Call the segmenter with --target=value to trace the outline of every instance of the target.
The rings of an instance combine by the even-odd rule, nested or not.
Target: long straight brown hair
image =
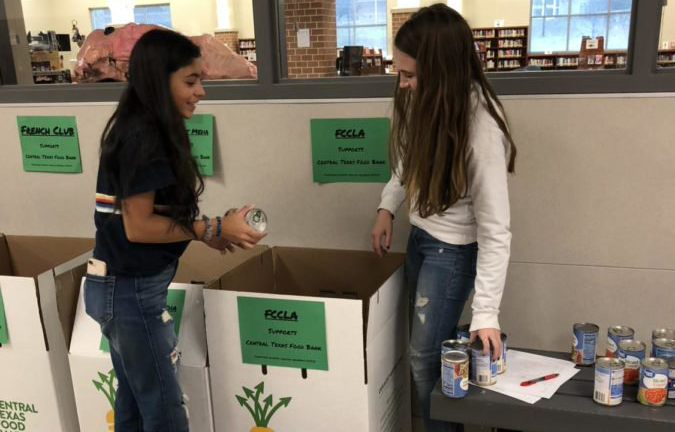
[[[494,119],[510,145],[508,172],[514,172],[516,148],[511,136],[503,108],[496,94],[484,76],[481,61],[475,49],[472,32],[468,24],[460,14],[442,3],[419,9],[397,32],[394,42],[395,48],[416,60],[417,87],[415,91],[399,88],[400,76],[395,91],[392,133],[390,140],[390,157],[392,169],[400,169],[398,175],[406,190],[409,204],[423,218],[442,213],[468,193],[467,157],[470,127],[474,112],[475,100],[483,99],[489,113]],[[478,90],[481,97],[471,96],[474,89]]]

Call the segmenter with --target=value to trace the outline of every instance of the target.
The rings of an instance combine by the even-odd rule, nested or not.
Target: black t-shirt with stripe
[[[94,257],[107,263],[109,274],[148,276],[159,273],[169,265],[175,263],[187,248],[189,241],[170,243],[138,243],[130,242],[126,235],[120,210],[115,208],[115,193],[107,176],[99,169],[97,181],[96,196],[95,224],[97,229]],[[155,190],[155,206],[169,205],[168,193],[175,184],[176,180],[171,164],[161,144],[162,134],[149,125],[138,122],[131,125],[123,136],[121,147],[118,153],[120,185],[129,185],[124,191],[119,193],[121,199],[141,193]],[[128,169],[130,161],[142,157],[143,161],[134,173]],[[147,147],[155,149],[148,155],[141,155],[141,144],[154,144]]]

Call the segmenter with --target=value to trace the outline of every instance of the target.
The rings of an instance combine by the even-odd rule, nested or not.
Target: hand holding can
[[[231,209],[226,212],[222,220],[222,236],[233,244],[244,249],[250,249],[264,237],[266,233],[259,230],[260,224],[257,225],[257,229],[248,224],[247,215],[255,215],[255,211],[262,212],[262,217],[259,213],[256,218],[251,218],[251,220],[256,219],[260,221],[264,215],[265,229],[266,227],[266,217],[263,212],[252,205],[247,205],[238,209]]]

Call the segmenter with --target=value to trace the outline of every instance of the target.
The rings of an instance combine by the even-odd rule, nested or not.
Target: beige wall
[[[36,35],[39,31],[54,30],[58,33],[72,33],[72,20],[76,20],[81,33],[86,35],[92,31],[89,8],[108,7],[108,0],[67,0],[68,8],[64,7],[66,0],[21,0],[24,11],[24,19],[27,31],[31,31]],[[169,3],[171,7],[171,15],[173,27],[186,35],[213,34],[217,26],[216,0],[136,0],[135,4],[140,5],[163,4]],[[232,20],[233,28],[240,29],[240,37],[254,37],[253,24],[252,2],[248,0],[232,0]],[[69,60],[76,58],[78,47],[72,43],[72,51],[64,54],[65,65],[70,64]]]
[[[463,14],[469,23],[473,28],[484,27],[494,27],[494,20],[503,19],[505,26],[529,26],[530,0],[464,0],[463,5]]]
[[[675,43],[675,1],[671,0],[668,5],[663,8],[662,22],[662,26],[659,49],[661,48],[663,41],[668,42]]]
[[[510,179],[513,239],[512,258],[500,319],[504,330],[510,335],[511,345],[567,350],[571,341],[570,328],[575,321],[592,321],[604,328],[617,323],[635,326],[639,337],[647,339],[650,328],[673,325],[672,303],[675,280],[675,203],[666,193],[675,189],[674,151],[671,118],[675,105],[673,97],[630,97],[543,98],[517,97],[504,100],[519,150],[516,175]],[[201,210],[213,216],[227,208],[251,202],[266,210],[270,218],[270,232],[266,244],[368,249],[371,224],[382,184],[316,184],[312,183],[309,119],[314,118],[387,116],[390,101],[305,103],[218,103],[200,106],[199,112],[214,113],[217,125],[216,176],[208,179]],[[0,231],[13,234],[90,236],[94,234],[93,215],[98,142],[101,131],[114,106],[109,104],[0,107],[0,129],[7,132],[0,154],[0,170],[3,186],[0,190]],[[16,115],[76,115],[79,131],[84,174],[23,173],[16,124]],[[408,229],[405,215],[400,213],[395,222],[394,250],[403,250]]]
[[[230,0],[233,4],[233,11],[232,22],[235,29],[239,30],[239,38],[255,38],[253,12],[252,0]],[[186,2],[190,0],[182,0]]]

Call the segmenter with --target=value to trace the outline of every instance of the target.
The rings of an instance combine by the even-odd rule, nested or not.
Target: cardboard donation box
[[[80,294],[70,350],[70,363],[80,426],[83,431],[97,431],[106,432],[114,430],[114,410],[115,396],[118,383],[109,353],[108,343],[102,335],[98,324],[85,313],[83,295]],[[213,431],[208,373],[206,361],[206,344],[203,311],[202,285],[177,284],[172,283],[167,298],[167,311],[171,314],[178,337],[178,349],[181,353],[178,371],[182,390],[187,395],[186,404],[189,414],[191,430],[197,432],[209,432]]]
[[[110,357],[107,340],[102,336],[99,325],[85,313],[84,296],[80,294],[70,348],[70,364],[79,420],[82,432],[110,432],[114,430],[114,411],[115,395],[118,383]],[[182,391],[186,396],[185,401],[189,416],[191,432],[213,432],[213,421],[207,356],[202,285],[175,282],[170,285],[167,297],[167,310],[171,316],[178,339],[178,350],[180,354],[178,373]],[[181,259],[175,280],[204,282],[210,280],[213,274],[222,274],[257,252],[253,251],[222,255],[201,243],[193,242]]]
[[[78,432],[79,428],[67,354],[80,279],[85,273],[87,259],[94,244],[93,239],[0,235],[0,432]]]
[[[410,385],[407,353],[408,341],[407,296],[405,292],[401,254],[389,254],[380,260],[373,252],[276,247],[255,256],[206,286],[204,292],[208,349],[211,368],[211,381],[216,432],[303,432],[312,431],[333,432],[410,432]]]

